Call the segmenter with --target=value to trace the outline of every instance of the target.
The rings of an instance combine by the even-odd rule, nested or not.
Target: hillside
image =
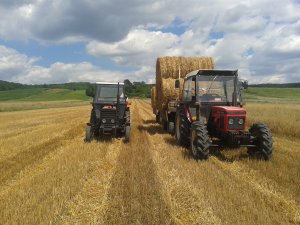
[[[29,88],[27,89],[19,89],[4,91],[0,91],[0,101],[33,101],[55,101],[76,100],[85,101],[90,99],[91,98],[85,95],[85,90],[81,90],[59,89],[37,88]]]
[[[267,98],[272,98],[274,101],[275,99],[282,100],[300,100],[300,88],[272,88],[254,87],[250,87],[246,90],[245,91],[245,96],[246,100],[267,100]]]
[[[21,89],[28,89],[39,88],[58,89],[62,89],[79,90],[83,90],[87,89],[90,83],[86,82],[74,82],[58,84],[37,84],[33,85],[23,84],[11,82],[0,80],[0,91],[12,90]]]
[[[271,84],[265,83],[267,84],[252,84],[248,86],[253,87],[263,87],[267,88],[265,87],[270,88],[300,88],[300,83],[291,83],[275,84]]]
[[[92,99],[86,95],[87,90],[91,89],[92,84],[88,83],[76,83],[58,84],[36,85],[27,85],[2,81],[0,81],[0,102],[5,102],[10,101],[25,102],[59,101],[71,101],[75,100],[80,101],[87,101]],[[287,88],[282,86],[280,87],[256,87],[250,86],[245,92],[245,97],[246,101],[287,101],[296,101],[300,100],[300,88]],[[130,98],[150,98],[150,90],[153,85],[142,82],[130,82],[129,80],[125,80],[125,89],[126,95]],[[295,83],[294,85],[288,84],[286,85],[292,86],[298,85]]]
[[[86,100],[91,99],[84,94],[89,91],[93,88],[93,84],[86,82],[77,82],[58,84],[47,84],[29,85],[23,84],[4,81],[0,80],[0,101],[16,100],[25,101],[54,101],[61,100]],[[128,97],[150,98],[150,90],[152,86],[151,84],[147,84],[144,82],[132,82],[128,80],[124,80],[125,86],[125,91]],[[40,96],[34,96],[38,94]]]

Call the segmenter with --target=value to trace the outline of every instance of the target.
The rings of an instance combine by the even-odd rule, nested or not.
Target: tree
[[[95,85],[91,84],[89,84],[88,88],[86,90],[86,95],[92,97],[95,95]]]
[[[128,97],[133,91],[133,85],[130,81],[129,79],[125,79],[124,82],[125,93]]]

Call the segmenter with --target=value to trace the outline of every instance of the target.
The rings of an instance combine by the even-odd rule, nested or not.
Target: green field
[[[35,109],[48,108],[52,108],[72,106],[87,104],[92,99],[86,95],[84,90],[59,89],[57,88],[53,89],[49,88],[31,88],[29,89],[18,89],[6,91],[0,91],[0,112],[7,111],[14,111]],[[246,102],[275,102],[282,103],[287,102],[300,103],[300,88],[269,88],[253,87],[249,87],[245,92],[245,98]]]
[[[18,89],[6,91],[0,91],[0,112],[13,111],[27,110],[38,109],[50,108],[69,107],[88,104],[90,97],[86,96],[85,90],[58,89],[39,88],[33,88],[29,89]]]
[[[85,95],[85,90],[79,90],[61,89],[57,89],[37,88],[34,88],[30,89],[20,89],[5,91],[0,91],[0,101],[16,101],[20,102],[43,101],[61,101],[72,100],[87,101],[91,98]]]
[[[245,92],[245,96],[246,100],[276,100],[276,99],[280,101],[289,100],[300,100],[300,88],[269,88],[253,87],[249,87]]]

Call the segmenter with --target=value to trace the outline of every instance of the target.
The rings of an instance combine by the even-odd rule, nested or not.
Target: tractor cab
[[[115,83],[101,82],[97,82],[95,85],[95,92],[93,98],[93,103],[98,104],[116,104],[118,100],[120,104],[125,102],[124,87],[124,83]],[[119,101],[118,99],[119,97]]]
[[[104,135],[122,136],[123,134],[129,141],[130,129],[130,111],[128,102],[126,97],[124,93],[124,83],[95,82],[92,94],[93,98],[91,114],[90,121],[87,125],[86,140],[90,141],[92,137],[101,137]]]
[[[246,87],[246,82],[242,82],[238,80],[238,74],[236,70],[232,71],[226,70],[198,70],[190,73],[186,76],[182,93],[181,98],[181,102],[189,105],[189,110],[191,118],[199,119],[203,120],[207,122],[214,106],[231,106],[242,107],[244,103],[242,94],[241,90]],[[194,118],[198,116],[201,118]],[[199,113],[196,111],[199,110]]]

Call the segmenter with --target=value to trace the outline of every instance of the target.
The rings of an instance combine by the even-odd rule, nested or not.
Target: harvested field
[[[132,100],[132,141],[127,145],[120,139],[97,141],[87,144],[83,142],[85,125],[89,118],[90,106],[82,106],[0,113],[0,224],[231,224],[300,224],[300,167],[299,110],[299,106],[288,104],[281,106],[268,104],[263,107],[257,103],[248,103],[247,108],[251,121],[260,120],[264,121],[273,129],[275,151],[272,160],[268,162],[249,159],[245,149],[213,152],[208,161],[196,161],[191,158],[187,149],[177,146],[173,137],[166,133],[155,121],[150,101]],[[269,116],[275,109],[278,114]]]

